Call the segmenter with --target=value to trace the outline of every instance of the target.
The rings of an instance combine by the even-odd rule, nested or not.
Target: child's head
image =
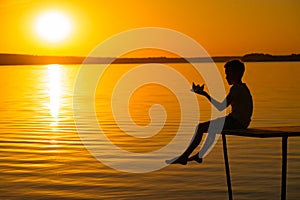
[[[233,85],[232,84],[241,82],[242,77],[244,73],[245,69],[244,63],[239,60],[232,60],[230,61],[229,61],[224,65],[226,77],[226,81],[227,80],[229,85]]]

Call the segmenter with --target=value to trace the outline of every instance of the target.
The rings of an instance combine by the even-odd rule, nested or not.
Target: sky
[[[196,0],[128,0],[124,1],[108,0],[88,1],[74,0],[70,1],[64,0],[1,0],[0,8],[1,14],[0,27],[0,53],[13,53],[22,54],[45,55],[86,56],[99,44],[111,36],[130,29],[148,27],[159,27],[171,29],[182,33],[196,40],[210,55],[215,56],[243,55],[249,53],[267,53],[277,55],[300,53],[300,28],[299,24],[300,16],[300,1],[296,0],[212,0],[208,1]],[[37,32],[36,23],[42,14],[53,10],[58,11],[67,17],[71,28],[67,36],[59,42],[50,42],[40,37]]]

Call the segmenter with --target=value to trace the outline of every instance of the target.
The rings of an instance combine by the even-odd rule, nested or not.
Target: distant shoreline
[[[0,65],[32,65],[55,64],[82,64],[85,60],[85,63],[92,64],[106,64],[110,63],[117,64],[143,63],[185,63],[192,62],[190,63],[209,62],[225,62],[229,60],[235,59],[239,59],[245,62],[289,62],[300,61],[300,54],[282,55],[274,55],[258,53],[254,53],[250,54],[247,54],[243,56],[213,56],[212,58],[206,57],[179,58],[161,57],[132,58],[115,58],[93,57],[88,57],[86,60],[86,57],[72,56],[40,56],[21,54],[0,54]]]

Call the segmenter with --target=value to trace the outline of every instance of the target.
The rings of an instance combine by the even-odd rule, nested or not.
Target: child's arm
[[[201,90],[195,87],[194,88],[194,84],[193,84],[194,92],[201,95],[206,97],[219,111],[223,111],[225,109],[231,104],[232,100],[232,98],[230,94],[221,102],[220,102],[216,100],[212,97],[205,91],[203,89],[204,87],[201,88]]]
[[[207,92],[203,91],[200,95],[202,95],[206,97],[219,111],[223,111],[225,109],[231,104],[232,100],[232,99],[229,95],[221,102],[218,101],[209,95]]]

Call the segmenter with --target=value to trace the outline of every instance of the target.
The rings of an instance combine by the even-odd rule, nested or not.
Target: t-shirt
[[[237,120],[243,125],[246,127],[250,124],[252,114],[253,110],[253,104],[252,97],[250,91],[245,83],[240,83],[242,84],[234,84],[230,89],[228,96],[231,96],[232,100],[231,105],[231,111],[230,115]]]

